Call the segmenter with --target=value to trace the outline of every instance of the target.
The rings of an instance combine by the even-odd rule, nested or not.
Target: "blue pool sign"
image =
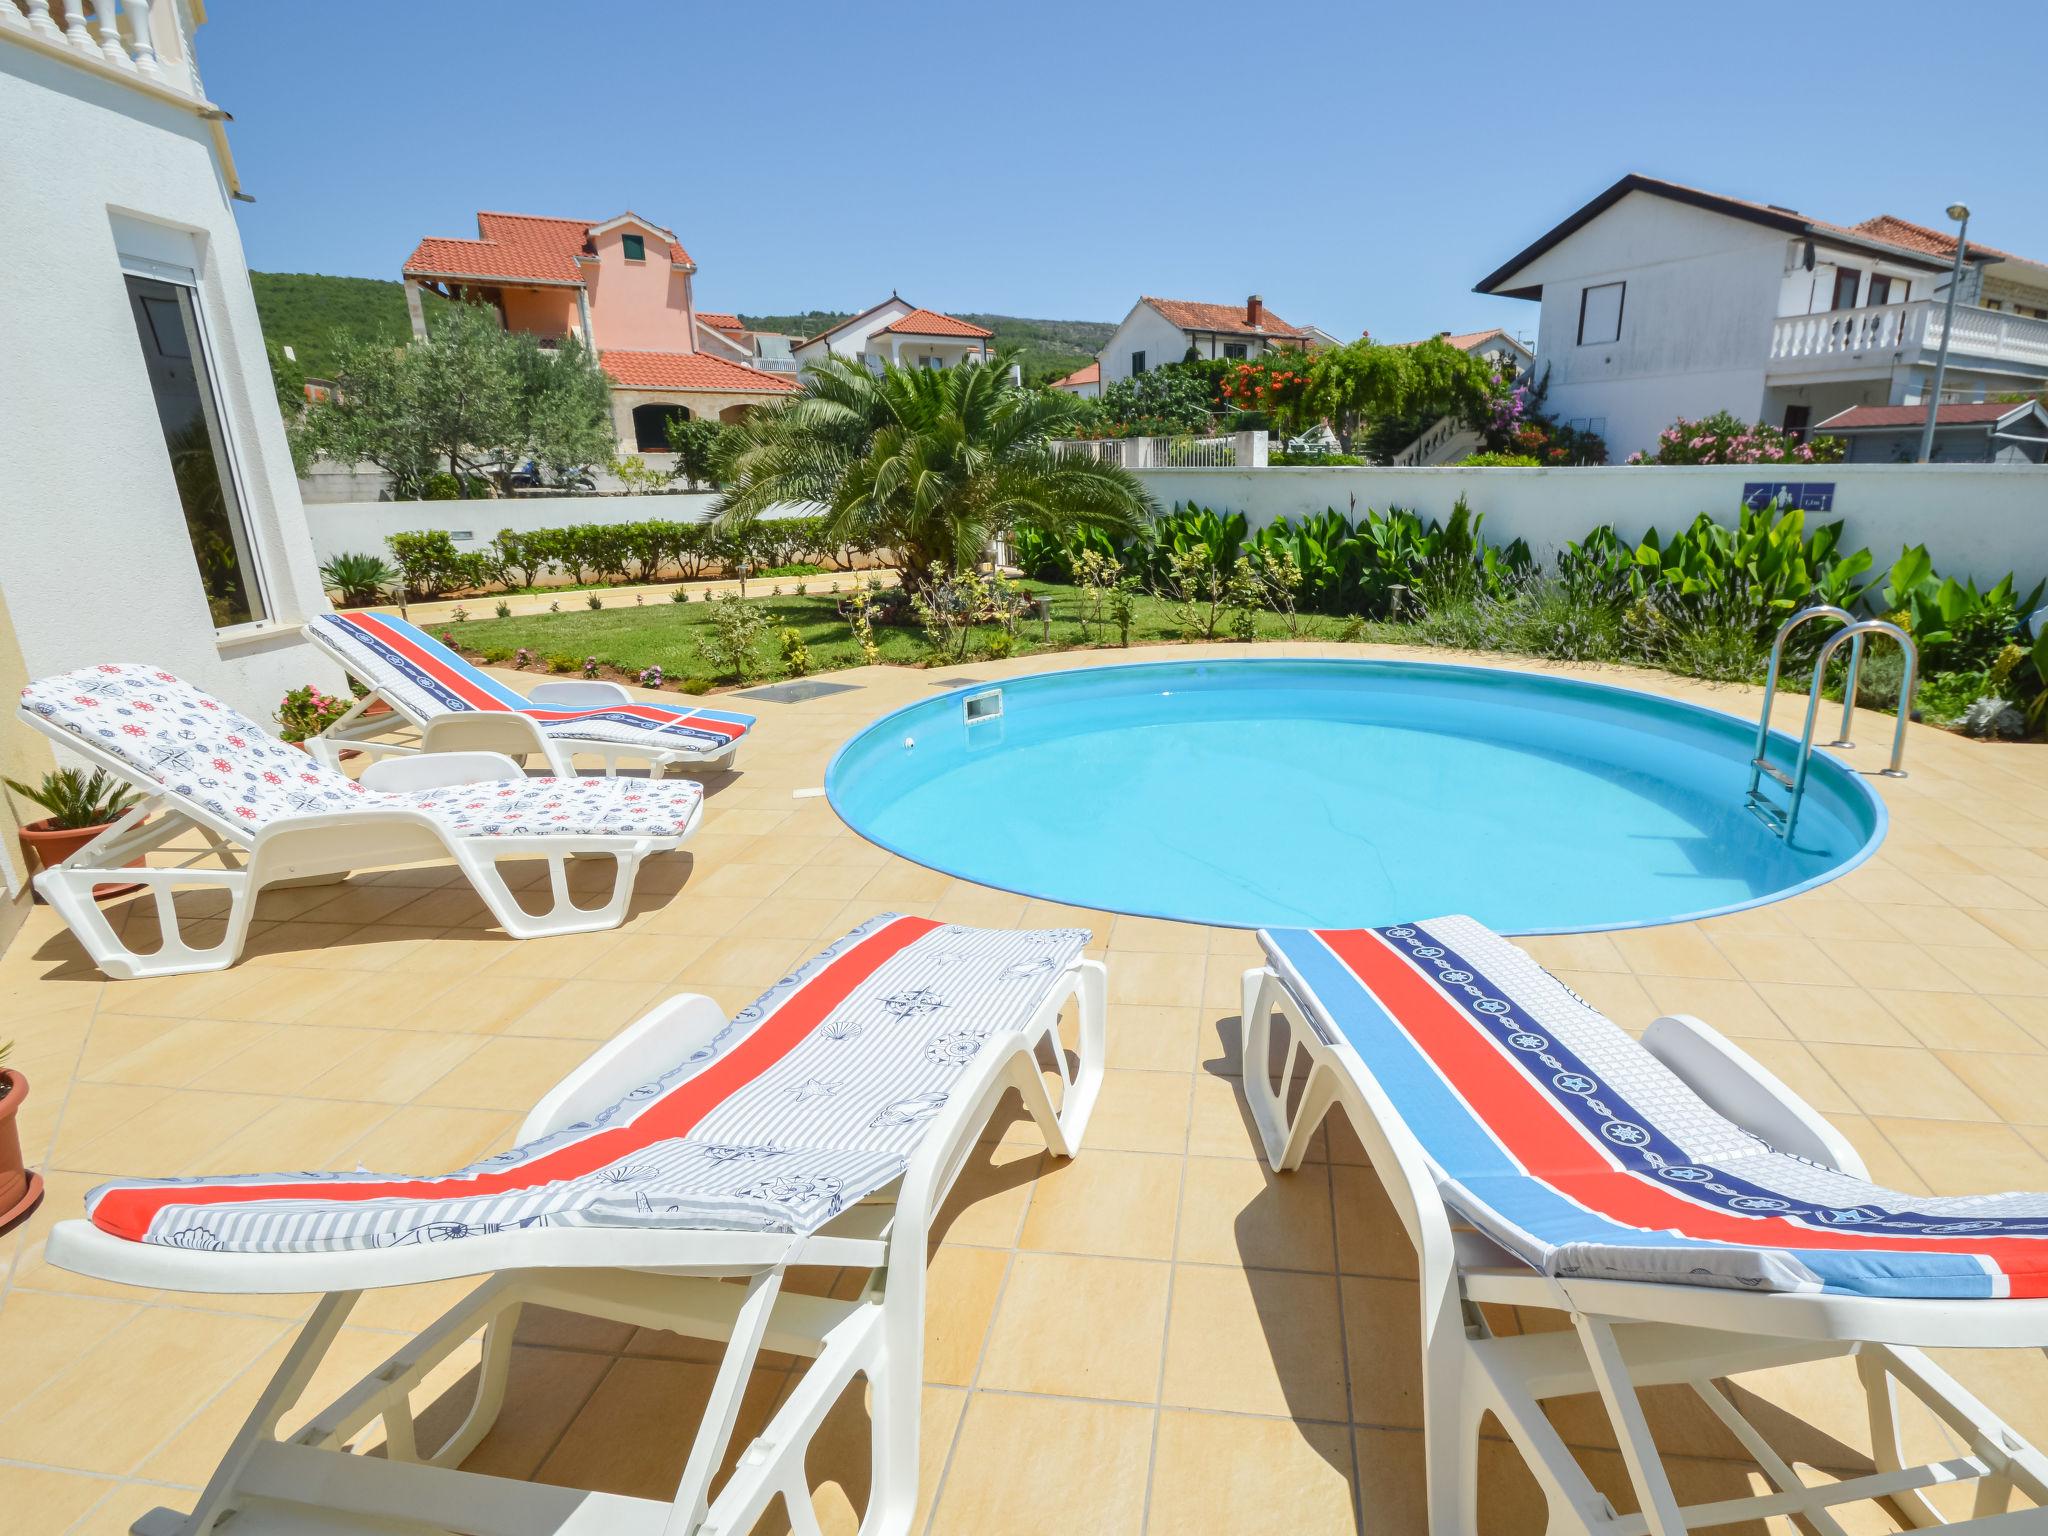
[[[1747,508],[1760,510],[1775,503],[1781,508],[1823,512],[1832,510],[1835,487],[1834,482],[1747,482],[1743,489],[1743,503]]]

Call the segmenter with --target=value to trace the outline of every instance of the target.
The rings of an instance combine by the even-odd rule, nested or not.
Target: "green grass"
[[[658,664],[670,678],[704,677],[712,672],[697,642],[707,629],[711,604],[699,600],[683,604],[650,600],[647,604],[567,609],[560,613],[483,619],[433,626],[435,634],[449,633],[464,652],[492,655],[528,648],[540,669],[548,656],[596,657],[601,665],[632,675]],[[786,627],[800,632],[811,654],[813,672],[861,665],[859,652],[848,624],[836,614],[837,595],[813,590],[802,597],[750,595],[767,613],[772,631],[759,647],[759,677],[780,676],[782,669],[777,632]],[[1018,625],[1015,656],[1063,650],[1099,643],[1114,648],[1114,633],[1098,641],[1082,624],[1083,598],[1075,587],[1032,581],[1028,590],[1049,600],[1052,611],[1049,638],[1043,621],[1029,618]],[[875,637],[886,663],[915,665],[934,659],[931,648],[917,626],[876,626]],[[1180,640],[1172,603],[1140,595],[1131,635],[1133,645]],[[1344,621],[1305,615],[1300,622],[1301,638],[1335,638]],[[1257,614],[1260,639],[1287,638],[1287,624],[1279,614]],[[967,661],[986,654],[986,628],[968,645]]]

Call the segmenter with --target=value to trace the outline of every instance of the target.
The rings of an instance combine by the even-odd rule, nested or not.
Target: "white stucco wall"
[[[1666,535],[1704,511],[1733,523],[1745,482],[1779,478],[1749,466],[1614,468],[1311,468],[1139,470],[1137,476],[1165,510],[1180,502],[1245,512],[1253,527],[1333,507],[1351,516],[1395,506],[1441,520],[1461,496],[1485,518],[1484,533],[1495,544],[1523,537],[1543,560],[1599,524],[1612,523],[1625,538],[1636,539],[1653,526]],[[1987,583],[2015,570],[2027,584],[2048,576],[2048,469],[1982,465],[1836,465],[1798,471],[1800,481],[1834,485],[1832,510],[1809,512],[1809,523],[1844,521],[1847,546],[1870,548],[1883,566],[1908,544],[1926,544],[1940,573]]]
[[[794,348],[792,353],[801,364],[817,362],[830,354],[858,359],[869,348],[869,337],[913,310],[915,306],[899,297],[893,297],[845,327],[807,345]]]
[[[707,520],[720,497],[714,492],[615,497],[607,496],[519,497],[491,500],[406,502],[372,501],[315,505],[306,509],[313,547],[322,562],[340,553],[372,553],[389,558],[384,539],[391,533],[444,529],[470,539],[456,539],[458,549],[473,550],[488,544],[502,528],[523,532],[541,528],[663,520],[690,522]]]
[[[337,686],[341,674],[298,639],[298,626],[325,604],[270,378],[241,244],[208,126],[192,112],[0,39],[0,267],[10,278],[0,292],[0,433],[7,445],[6,515],[0,518],[0,583],[30,676],[112,660],[158,663],[266,720],[285,688],[309,681]],[[205,601],[123,278],[123,251],[193,267],[201,317],[270,612],[270,623],[227,634],[216,632]]]
[[[1761,407],[1773,319],[1777,316],[1790,246],[1785,234],[1637,191],[1545,253],[1517,275],[1517,284],[1542,286],[1536,373],[1549,373],[1548,410],[1560,420],[1594,420],[1616,461],[1647,447],[1672,420],[1727,409],[1753,419]],[[1619,339],[1583,346],[1578,341],[1581,295],[1589,287],[1616,282],[1626,283]]]

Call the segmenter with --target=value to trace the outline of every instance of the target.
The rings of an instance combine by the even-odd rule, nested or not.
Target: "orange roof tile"
[[[504,281],[579,286],[583,280],[580,258],[590,255],[589,229],[611,220],[589,220],[480,211],[477,218],[480,239],[429,237],[422,240],[402,268],[407,275],[451,276]],[[667,249],[673,262],[687,267],[691,260],[679,244],[670,239]]]
[[[1263,310],[1263,323],[1257,327],[1249,324],[1244,304],[1225,304],[1165,299],[1143,295],[1141,300],[1156,309],[1172,323],[1184,330],[1204,333],[1304,339],[1306,333],[1281,319],[1269,309]]]
[[[1829,431],[1882,429],[1925,426],[1927,407],[1923,404],[1878,406],[1868,405],[1849,408],[1818,424],[1813,430],[1817,434]],[[1941,405],[1936,419],[1937,427],[1965,425],[1995,425],[2006,417],[2027,413],[2033,402],[1946,402]]]
[[[1885,213],[1848,227],[1855,232],[1877,240],[1953,260],[1957,236]],[[1969,250],[2007,260],[2022,261],[2028,260],[1972,240]]]
[[[1504,328],[1494,327],[1469,333],[1458,333],[1440,332],[1437,337],[1424,339],[1439,339],[1459,350],[1467,351],[1495,337],[1508,338]],[[1403,347],[1421,345],[1419,341],[1393,343]]]
[[[916,308],[881,329],[886,332],[914,335],[987,339],[993,336],[992,331],[941,313],[922,308]]]
[[[1096,361],[1088,364],[1065,377],[1055,381],[1053,387],[1075,387],[1100,383],[1100,362]]]
[[[740,331],[746,329],[739,317],[735,314],[698,310],[695,315],[698,321],[718,329],[725,330]]]
[[[618,385],[629,388],[683,391],[714,391],[732,393],[792,393],[798,388],[791,378],[767,374],[705,353],[678,353],[609,348],[600,352],[600,364]]]

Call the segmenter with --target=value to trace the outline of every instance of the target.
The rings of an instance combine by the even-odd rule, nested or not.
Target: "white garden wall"
[[[400,501],[339,502],[305,507],[317,557],[324,562],[341,553],[372,553],[389,558],[385,538],[392,533],[444,529],[456,536],[457,547],[465,551],[484,547],[505,527],[524,532],[545,528],[661,520],[692,522],[707,520],[718,499],[716,492],[699,492],[616,497],[572,496],[412,502]]]
[[[1441,520],[1461,495],[1485,519],[1484,534],[1495,544],[1523,537],[1542,559],[1604,522],[1631,540],[1653,527],[1665,535],[1703,510],[1732,523],[1746,485],[1775,478],[1754,466],[1612,467],[1590,468],[1404,468],[1374,467],[1140,470],[1135,473],[1164,510],[1182,502],[1246,514],[1253,527],[1334,507],[1350,516],[1395,506]],[[1805,487],[1831,487],[1831,509],[1808,511],[1809,524],[1843,521],[1846,547],[1869,547],[1882,567],[1905,545],[1925,543],[1939,572],[1986,583],[2015,570],[2027,584],[2048,576],[2048,468],[1993,465],[1835,465],[1791,472]]]

